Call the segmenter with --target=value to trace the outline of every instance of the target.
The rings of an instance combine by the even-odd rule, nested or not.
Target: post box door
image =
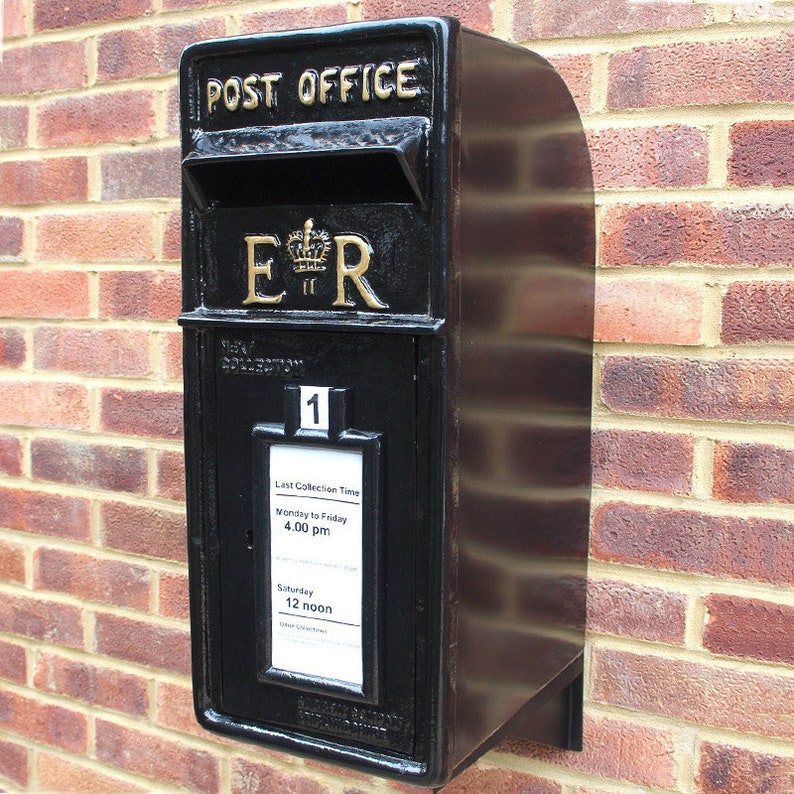
[[[211,671],[223,714],[255,725],[266,714],[267,725],[298,729],[320,740],[341,737],[357,745],[412,756],[427,736],[416,724],[427,725],[427,691],[417,693],[416,681],[428,676],[426,652],[430,562],[441,541],[430,518],[429,436],[419,437],[417,428],[439,420],[438,395],[431,395],[429,370],[442,340],[403,334],[232,330],[202,332],[204,368],[214,381],[214,406],[203,412],[204,433],[216,438],[214,458],[208,461],[208,479],[217,481],[218,582],[221,664]],[[359,539],[346,545],[350,570],[336,589],[318,578],[317,568],[276,567],[272,543],[295,539],[297,563],[319,548],[339,549],[348,530],[323,493],[313,492],[319,520],[295,511],[274,522],[264,504],[272,497],[275,471],[268,482],[261,461],[273,447],[262,448],[256,432],[286,425],[285,389],[308,384],[325,396],[325,387],[345,391],[350,427],[364,437],[378,440],[369,462],[375,474],[365,489]],[[276,442],[278,454],[287,448],[297,454],[286,478],[293,487],[334,489],[335,441],[303,437]],[[268,652],[283,649],[275,634],[278,621],[289,621],[286,642],[306,640],[300,650],[309,667],[268,675]],[[312,656],[323,655],[322,670],[334,671],[333,660],[338,655],[343,672],[361,662],[361,687],[347,686],[333,677],[358,681],[356,673],[311,676]],[[340,623],[357,623],[360,616],[360,648],[340,657],[335,648],[349,643]],[[312,459],[321,454],[327,485],[312,483]],[[351,621],[348,589],[360,587],[360,610]],[[305,489],[293,501],[307,506]]]

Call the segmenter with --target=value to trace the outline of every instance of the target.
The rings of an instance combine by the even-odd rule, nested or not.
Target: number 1
[[[315,392],[312,397],[308,400],[306,404],[313,407],[313,417],[314,415],[313,423],[318,426],[319,422],[319,396],[317,392]]]

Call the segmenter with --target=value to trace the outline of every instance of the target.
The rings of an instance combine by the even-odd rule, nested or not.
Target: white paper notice
[[[303,445],[274,444],[270,448],[270,496],[271,610],[272,628],[271,665],[277,669],[335,680],[361,686],[363,681],[362,634],[362,479],[363,459],[361,451]]]

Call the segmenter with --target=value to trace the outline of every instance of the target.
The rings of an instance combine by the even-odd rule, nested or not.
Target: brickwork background
[[[272,792],[328,794],[402,790],[400,786],[214,738],[196,728],[191,715],[181,445],[178,186],[176,66],[183,45],[208,37],[418,13],[455,13],[469,26],[520,42],[549,57],[563,73],[581,109],[593,149],[600,249],[597,294],[593,528],[584,753],[576,754],[508,741],[447,789],[448,794],[599,794],[643,791],[694,794],[780,793],[794,789],[794,348],[794,4],[607,0],[394,0],[227,2],[192,0],[5,0],[0,99],[0,786],[10,790]]]

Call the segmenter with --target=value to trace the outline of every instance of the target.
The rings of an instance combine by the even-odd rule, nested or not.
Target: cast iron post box
[[[182,61],[184,352],[189,551],[195,703],[201,725],[221,733],[428,786],[439,786],[504,736],[516,736],[572,748],[580,744],[582,660],[588,529],[594,230],[589,158],[579,119],[565,84],[548,63],[527,51],[466,30],[450,18],[421,18],[203,42],[187,48]]]

